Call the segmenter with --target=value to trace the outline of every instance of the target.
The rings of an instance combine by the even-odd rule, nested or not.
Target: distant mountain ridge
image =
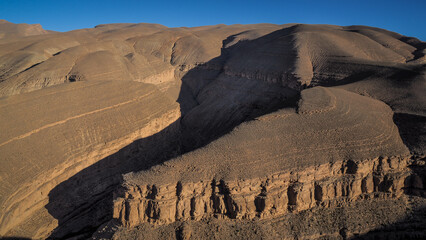
[[[20,24],[16,24],[0,19],[0,39],[5,38],[16,38],[30,36],[47,34],[54,31],[52,31],[44,30],[40,24],[25,24],[27,23]]]

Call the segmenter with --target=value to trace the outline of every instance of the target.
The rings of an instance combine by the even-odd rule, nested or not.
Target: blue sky
[[[94,27],[95,25],[107,23],[137,23],[142,22],[163,24],[169,27],[212,25],[222,23],[226,24],[273,23],[279,24],[288,23],[310,23],[315,24],[320,23],[342,25],[366,25],[379,27],[398,32],[405,35],[417,37],[426,42],[426,0],[389,0],[385,1],[379,0],[335,0],[323,1],[319,0],[281,1],[270,0],[256,1],[251,0],[239,1],[228,0],[192,1],[181,0],[177,1],[167,1],[105,0],[101,1],[59,0],[0,0],[0,19],[4,19],[14,23],[39,23],[46,29],[58,31],[67,31],[77,29]]]

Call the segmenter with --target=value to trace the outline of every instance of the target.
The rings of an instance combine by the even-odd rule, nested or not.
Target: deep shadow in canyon
[[[425,239],[426,235],[424,227],[426,223],[426,208],[422,207],[424,208],[415,209],[412,213],[407,215],[406,217],[395,223],[389,225],[385,225],[381,227],[370,231],[364,234],[358,234],[351,237],[346,237],[346,234],[344,230],[340,233],[343,239],[366,240],[386,240],[384,239],[393,240],[401,239],[408,240],[415,240]]]
[[[406,195],[407,202],[404,209],[407,213],[405,217],[394,223],[386,225],[383,225],[364,234],[356,234],[347,239],[345,229],[340,233],[343,239],[369,240],[399,239],[426,239],[426,234],[424,226],[426,225],[426,208],[424,204],[424,200],[426,197],[426,193],[423,186],[426,185],[426,158],[419,158],[415,157],[414,160],[418,162],[408,167],[413,171],[412,175],[405,179],[405,185],[411,187],[407,187],[403,190]],[[402,116],[398,116],[399,120]],[[408,117],[404,115],[403,117]]]
[[[253,97],[248,100],[243,98],[226,102],[227,99],[222,99],[222,105],[212,108],[216,112],[212,113],[203,111],[201,107],[196,109],[201,104],[197,102],[197,96],[203,87],[215,81],[217,77],[223,73],[223,65],[227,58],[227,51],[223,51],[220,56],[190,70],[182,78],[182,83],[178,99],[182,116],[176,121],[161,131],[151,136],[137,140],[113,154],[99,161],[56,186],[49,194],[49,202],[45,207],[52,216],[58,220],[58,226],[50,235],[49,239],[61,239],[74,237],[79,238],[85,238],[90,237],[100,225],[112,219],[113,201],[113,192],[121,182],[123,174],[145,170],[178,156],[206,145],[212,141],[227,133],[241,123],[285,107],[295,107],[300,95],[296,92],[280,86],[261,82],[257,80],[249,80],[260,88],[266,88],[265,92],[272,94],[266,98],[262,96]],[[214,122],[193,125],[193,118],[211,118]],[[234,89],[241,95],[246,96],[250,94],[249,90],[242,89]],[[238,43],[231,48],[239,48]],[[186,120],[189,115],[192,119]]]
[[[422,146],[424,146],[426,142],[426,117],[419,115],[404,113],[395,113],[393,117],[396,124],[398,126],[401,138],[406,146],[411,150],[413,154],[422,155],[424,154]]]
[[[58,222],[58,226],[52,233],[49,238],[54,239],[75,238],[86,238],[91,236],[100,225],[112,219],[113,201],[113,193],[122,181],[123,174],[145,170],[178,156],[206,145],[227,133],[243,122],[252,120],[259,116],[287,107],[296,108],[300,92],[283,87],[280,83],[269,83],[252,79],[228,79],[224,76],[224,66],[229,56],[229,52],[247,48],[251,41],[266,41],[271,38],[284,34],[288,34],[291,29],[284,29],[266,35],[258,39],[242,41],[228,48],[223,48],[220,56],[197,66],[190,70],[183,76],[178,101],[182,115],[178,120],[161,131],[151,136],[137,140],[113,154],[99,161],[56,186],[49,194],[49,203],[45,206],[48,211]],[[210,87],[219,81],[222,86],[228,87],[210,99],[218,98],[221,103],[216,105],[208,101],[200,102],[199,95],[203,93],[206,87]],[[334,86],[359,81],[374,73],[373,69],[356,74],[352,74],[341,82],[329,83]],[[241,83],[247,84],[240,88],[234,87]],[[237,96],[232,98],[221,97],[227,95]],[[395,122],[402,116],[397,115]],[[231,41],[226,38],[224,44]],[[253,94],[253,90],[258,90],[257,94]]]

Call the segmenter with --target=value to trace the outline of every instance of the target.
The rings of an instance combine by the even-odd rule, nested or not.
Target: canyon
[[[157,24],[109,24],[61,33],[45,30],[39,25],[16,24],[0,20],[0,236],[5,238],[50,239],[371,239],[378,237],[394,239],[425,239],[426,209],[426,42],[374,27],[296,24],[217,25],[187,28],[170,28]]]

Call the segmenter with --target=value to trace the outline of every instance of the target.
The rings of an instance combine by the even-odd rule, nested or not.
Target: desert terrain
[[[426,239],[426,50],[426,43],[416,38],[373,27],[295,24],[215,25],[211,26],[170,28],[157,24],[109,24],[66,32],[44,30],[40,25],[16,24],[0,19],[0,239],[41,239]]]

